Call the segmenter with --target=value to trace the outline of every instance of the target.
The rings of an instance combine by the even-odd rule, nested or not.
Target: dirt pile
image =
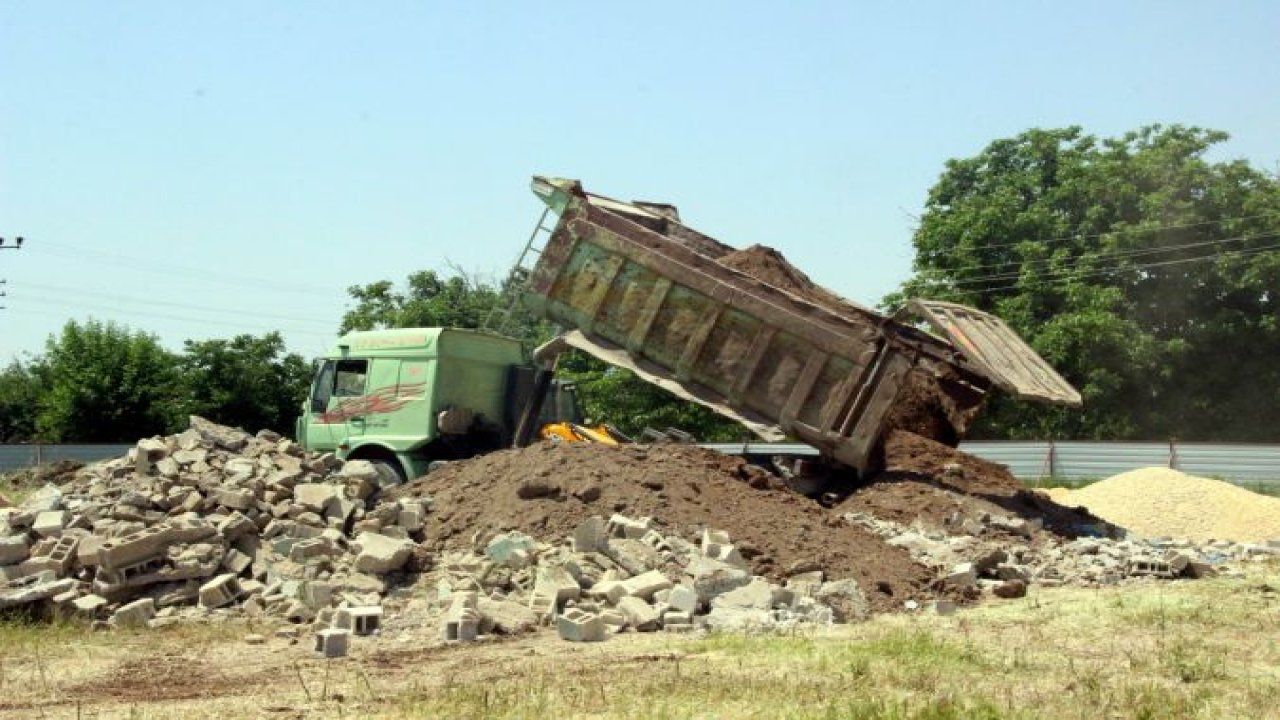
[[[785,488],[775,476],[740,459],[693,446],[669,445],[610,447],[587,445],[539,446],[499,452],[446,467],[393,492],[393,497],[431,497],[434,505],[425,530],[430,544],[439,549],[477,548],[499,531],[516,530],[541,538],[566,535],[590,516],[617,514],[652,517],[675,535],[694,539],[705,528],[727,531],[756,573],[776,580],[806,569],[823,570],[828,578],[854,578],[865,590],[874,610],[900,609],[904,599],[925,599],[934,573],[914,562],[903,549],[891,547],[862,529],[848,525],[820,505]]]
[[[845,314],[853,307],[850,302],[813,282],[808,276],[786,260],[780,252],[772,248],[756,244],[745,249],[731,252],[718,258],[718,263],[748,275],[760,281],[841,314]]]
[[[1065,504],[1083,506],[1102,518],[1142,536],[1183,538],[1193,540],[1229,540],[1239,542],[1260,542],[1280,538],[1280,498],[1265,496],[1223,481],[1193,476],[1164,467],[1149,467],[1122,473],[1074,491],[1055,493],[1055,498]]]
[[[957,526],[955,516],[1007,515],[1035,524],[1060,537],[1074,538],[1083,533],[1107,532],[1105,521],[1081,509],[1067,506],[1027,489],[1005,466],[981,459],[949,446],[912,433],[899,430],[890,432],[884,444],[885,469],[872,483],[848,489],[849,495],[835,508],[841,512],[861,512],[908,525],[921,521],[936,526]]]

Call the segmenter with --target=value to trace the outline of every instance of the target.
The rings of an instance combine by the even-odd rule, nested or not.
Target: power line
[[[313,286],[282,283],[277,279],[259,278],[237,274],[219,273],[208,269],[158,262],[153,259],[144,259],[118,253],[105,253],[64,243],[41,242],[42,248],[37,253],[70,260],[110,264],[139,272],[162,275],[169,277],[177,275],[231,286],[255,289],[261,291],[333,297],[335,290]],[[48,245],[53,249],[43,249]]]
[[[65,307],[78,305],[93,310],[104,311],[125,316],[191,322],[207,325],[215,325],[245,329],[245,323],[180,315],[142,311],[126,308],[108,306],[95,303],[60,302],[28,297],[15,298],[17,306],[30,302],[47,306]],[[292,334],[316,337],[332,338],[336,333],[325,333],[302,330],[282,330]],[[26,312],[67,319],[65,314],[46,310],[27,309]],[[281,330],[280,328],[269,328],[273,330]]]
[[[1062,242],[1101,238],[1108,236],[1121,236],[1134,234],[1160,232],[1168,230],[1183,229],[1220,224],[1233,221],[1242,222],[1267,217],[1280,216],[1280,209],[1246,216],[1234,216],[1192,223],[1120,228],[1097,233],[1085,234],[1075,234],[1046,239],[1025,239],[1004,243],[990,244],[965,249],[978,251],[1016,246],[1026,242],[1045,244],[1056,244]],[[945,248],[932,252],[945,255],[960,253],[960,248]]]
[[[1125,266],[1117,266],[1086,271],[1067,270],[1034,278],[1039,282],[1049,285],[1065,285],[1079,279],[1106,275],[1119,271],[1136,271],[1225,258],[1254,256],[1280,250],[1280,243],[1261,247],[1224,252],[1190,258],[1185,258],[1149,263],[1142,263]],[[985,288],[969,292],[991,293],[1020,288],[1019,283]]]
[[[1149,248],[1113,253],[1102,253],[1094,255],[1079,255],[1061,259],[1050,258],[1041,260],[1029,261],[1018,271],[955,280],[954,285],[966,285],[979,284],[994,280],[1018,279],[1029,270],[1039,269],[1032,263],[1037,263],[1047,267],[1052,263],[1086,260],[1091,261],[1100,260],[1105,261],[1145,256],[1194,248],[1222,245],[1227,243],[1280,237],[1280,233],[1267,233],[1263,234],[1240,236],[1159,248]],[[1123,263],[1116,263],[1115,267],[1120,267]],[[1026,265],[1033,265],[1029,269]]]
[[[233,308],[206,306],[151,299],[126,296],[54,285],[25,282],[14,283],[14,289],[27,288],[106,299],[110,301],[157,306],[165,306],[174,308],[219,314],[239,315],[288,321],[327,327],[334,327],[334,322],[317,318],[265,313],[256,310],[244,311]]]
[[[1120,250],[1095,254],[1087,257],[1094,258],[1121,257],[1137,256],[1181,249],[1186,249],[1233,242],[1254,237],[1245,235],[1204,241],[1159,247],[1137,248],[1126,250]],[[1078,255],[1065,258],[1042,258],[1016,259],[993,263],[980,264],[953,268],[947,268],[947,272],[953,273],[990,268],[1021,266],[1031,263],[1048,263],[1086,257],[1085,252]]]

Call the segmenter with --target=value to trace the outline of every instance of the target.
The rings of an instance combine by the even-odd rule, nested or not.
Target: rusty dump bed
[[[929,322],[945,339],[842,299],[818,304],[716,262],[734,249],[681,224],[674,206],[622,202],[586,193],[577,181],[535,177],[533,189],[560,218],[532,274],[523,300],[533,313],[569,329],[564,338],[570,344],[747,425],[765,439],[797,438],[843,463],[865,472],[894,410],[918,400],[922,380],[944,390],[946,413],[959,431],[992,385],[1036,401],[1079,406],[1079,395],[999,319],[964,306],[914,300],[907,308]]]

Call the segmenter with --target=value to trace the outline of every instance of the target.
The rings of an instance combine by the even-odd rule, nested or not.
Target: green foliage
[[[183,412],[199,415],[220,423],[240,427],[252,432],[264,428],[291,435],[299,404],[306,395],[310,380],[311,368],[300,355],[285,352],[284,340],[277,331],[258,337],[245,334],[226,340],[187,341],[179,365],[185,391]]]
[[[169,430],[176,408],[176,357],[160,346],[155,336],[130,330],[115,324],[89,320],[83,323],[67,322],[59,337],[49,337],[43,361],[33,369],[41,387],[35,424],[40,438],[51,441],[114,441],[148,436]]]
[[[39,395],[39,384],[32,369],[19,361],[15,360],[0,373],[0,442],[15,442],[31,440],[36,436],[35,418]]]
[[[1048,408],[1002,399],[993,403],[975,435],[1010,438],[1169,438],[1268,440],[1280,418],[1280,298],[1280,182],[1240,161],[1211,162],[1204,156],[1228,135],[1198,128],[1156,125],[1105,140],[1086,135],[1078,128],[1035,130],[994,142],[975,157],[950,161],[929,195],[915,239],[915,276],[883,303],[891,309],[910,296],[954,300],[994,312],[1004,319],[1083,393],[1086,407],[1079,411]]]

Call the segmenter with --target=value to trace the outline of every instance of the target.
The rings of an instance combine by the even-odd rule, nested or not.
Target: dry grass
[[[0,717],[174,718],[223,717],[537,718],[554,717],[649,718],[725,717],[812,718],[1280,718],[1280,567],[1270,564],[1240,579],[1152,584],[1109,590],[1045,589],[1022,601],[994,603],[952,615],[886,616],[863,624],[788,636],[717,635],[699,638],[664,635],[626,635],[588,646],[565,644],[545,634],[513,641],[450,648],[392,637],[358,641],[352,658],[325,662],[304,647],[275,640],[264,646],[247,646],[239,638],[250,629],[236,623],[151,633],[89,634],[73,626],[0,627],[6,685],[0,686]]]

